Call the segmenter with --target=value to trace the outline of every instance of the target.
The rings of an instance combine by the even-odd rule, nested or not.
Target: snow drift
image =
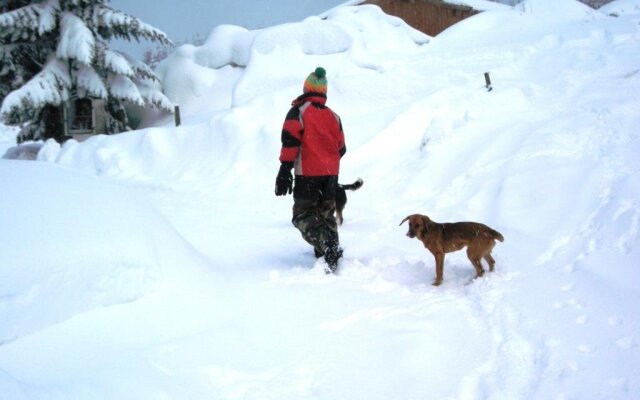
[[[0,180],[3,184],[3,195],[0,201],[1,217],[0,242],[2,246],[2,268],[0,272],[0,318],[3,322],[0,328],[0,343],[4,343],[75,315],[95,308],[133,301],[154,290],[164,280],[177,278],[172,273],[177,259],[188,260],[188,265],[200,265],[199,256],[148,203],[144,198],[118,186],[77,172],[45,164],[22,161],[7,161],[0,164]],[[172,243],[171,251],[164,247],[162,243]]]

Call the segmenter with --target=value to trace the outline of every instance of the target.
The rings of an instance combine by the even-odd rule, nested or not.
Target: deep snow
[[[84,142],[44,143],[36,161],[0,160],[0,399],[636,399],[640,390],[639,244],[640,0],[618,0],[595,12],[573,0],[527,0],[521,5],[483,12],[430,39],[371,6],[341,7],[321,18],[254,31],[228,26],[216,27],[205,45],[182,47],[159,68],[169,98],[181,106],[184,125],[150,128],[110,137],[98,136]],[[273,196],[282,120],[308,73],[319,64],[328,70],[330,106],[343,117],[348,149],[341,173],[343,183],[363,177],[364,188],[350,194],[340,235],[346,253],[337,276],[328,276],[290,222],[291,199]],[[446,256],[444,285],[432,288],[434,258],[398,224],[411,213],[423,213],[440,222],[471,220],[488,224],[506,236],[495,248],[496,272],[472,282],[473,269],[462,251]],[[485,90],[483,73],[490,72],[494,90]],[[15,133],[1,132],[4,148]]]

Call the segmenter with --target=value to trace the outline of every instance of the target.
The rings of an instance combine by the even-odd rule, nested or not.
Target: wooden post
[[[181,122],[180,114],[180,110],[178,105],[175,105],[174,108],[175,126],[180,126]]]
[[[62,136],[65,137],[69,135],[69,117],[68,104],[68,100],[67,100],[62,103],[61,109],[62,107],[62,123],[63,131]]]
[[[488,91],[490,91],[492,90],[491,81],[490,79],[489,72],[485,72],[484,75],[486,85],[484,86],[486,87]]]

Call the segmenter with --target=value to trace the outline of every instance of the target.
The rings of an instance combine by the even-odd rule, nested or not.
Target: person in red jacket
[[[281,136],[282,146],[279,159],[281,164],[276,180],[275,195],[281,196],[293,193],[294,200],[292,224],[301,232],[303,238],[313,246],[316,257],[324,257],[330,272],[335,272],[343,252],[340,246],[335,213],[336,205],[335,201],[341,157],[346,153],[345,140],[340,117],[326,106],[327,96],[327,86],[326,71],[321,67],[317,67],[305,80],[302,94],[294,100],[284,122]],[[291,171],[295,169],[295,186]]]

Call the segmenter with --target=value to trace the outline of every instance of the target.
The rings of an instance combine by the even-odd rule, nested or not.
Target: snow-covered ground
[[[182,106],[183,125],[144,129],[111,137],[97,136],[84,142],[44,143],[36,161],[0,159],[0,399],[637,399],[640,394],[640,158],[640,0],[618,0],[595,12],[573,0],[526,0],[521,5],[483,12],[430,39],[370,6],[337,8],[324,20],[317,18],[256,31],[217,26],[205,46],[180,48],[159,70],[171,100]],[[292,198],[273,195],[282,120],[307,74],[320,64],[328,70],[330,106],[343,117],[348,149],[341,170],[341,182],[364,178],[364,188],[350,194],[340,235],[346,253],[337,276],[328,276],[290,222]],[[463,251],[446,256],[444,285],[433,288],[434,259],[417,240],[409,240],[399,222],[411,213],[423,213],[440,222],[469,220],[486,223],[506,236],[495,248],[496,271],[472,282],[473,270]],[[0,147],[7,149],[16,132],[0,131]],[[483,73],[490,72],[493,90],[486,90]]]

